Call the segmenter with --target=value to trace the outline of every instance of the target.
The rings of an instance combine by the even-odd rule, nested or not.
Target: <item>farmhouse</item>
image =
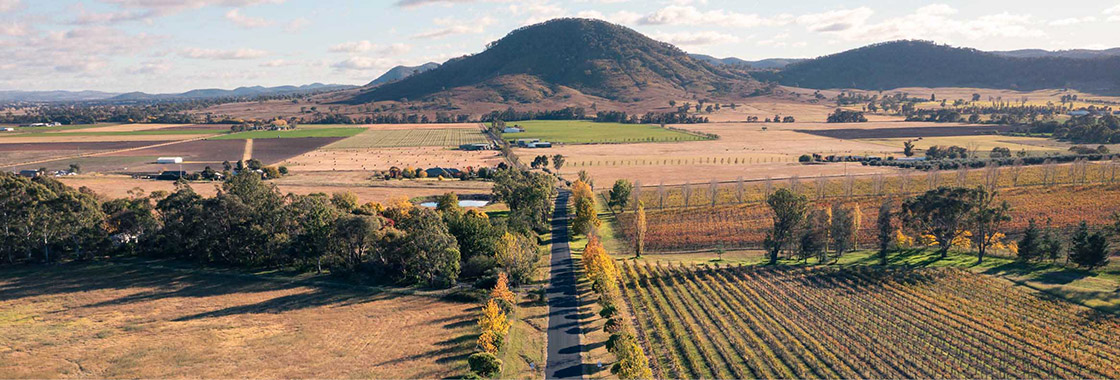
[[[435,178],[441,176],[445,178],[456,178],[461,177],[462,174],[460,170],[452,168],[446,168],[434,167],[425,170],[425,173],[428,178]]]
[[[61,126],[61,123],[57,122],[50,122],[48,123],[33,123],[29,124],[21,125],[21,127],[52,127]]]
[[[511,126],[513,127],[508,127],[504,128],[502,132],[505,133],[521,133],[525,131],[523,128],[516,126]]]
[[[37,170],[19,170],[19,175],[24,177],[31,178],[35,178],[39,176],[41,171]]]
[[[533,143],[529,143],[525,146],[528,148],[548,148],[552,147],[552,143],[550,142],[531,142]]]
[[[181,164],[183,161],[182,157],[159,157],[156,161],[157,164]]]
[[[1,129],[0,127],[0,131],[5,132],[11,132],[15,131],[15,129],[10,127],[2,127]]]
[[[161,173],[155,178],[158,180],[178,180],[187,176],[187,171],[165,171]]]
[[[1076,116],[1074,117],[1081,116],[1086,116],[1090,114],[1090,112],[1086,110],[1077,110],[1075,111],[1071,111],[1067,114],[1070,116]]]
[[[525,138],[521,139],[517,139],[515,144],[519,147],[528,147],[530,143],[531,144],[540,142],[540,140],[535,138]]]

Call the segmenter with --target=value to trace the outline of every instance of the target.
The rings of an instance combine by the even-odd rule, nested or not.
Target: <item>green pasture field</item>
[[[692,141],[707,140],[704,137],[667,129],[656,125],[640,124],[605,123],[586,121],[569,121],[536,120],[532,121],[510,122],[506,125],[518,125],[526,130],[522,133],[503,134],[503,138],[510,141],[527,138],[533,138],[549,142],[575,144],[616,143],[663,142]]]
[[[18,124],[8,125],[9,124],[0,125],[0,127],[12,127],[16,130],[8,133],[12,134],[35,133],[42,133],[62,131],[104,127],[116,125],[121,123],[96,123],[94,124],[83,124],[65,125],[54,127],[19,127]],[[4,136],[6,134],[0,134],[0,136]]]
[[[365,128],[317,128],[315,129],[300,129],[281,131],[270,131],[266,130],[242,132],[219,136],[209,139],[212,140],[233,140],[256,139],[287,138],[326,137],[349,137],[354,136],[366,130]]]
[[[326,149],[359,149],[405,147],[457,147],[462,144],[479,143],[487,143],[487,139],[478,129],[463,129],[425,129],[403,130],[383,130],[371,129],[346,139],[327,146]]]

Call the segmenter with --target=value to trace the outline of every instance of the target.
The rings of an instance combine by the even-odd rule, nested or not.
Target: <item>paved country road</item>
[[[582,378],[583,373],[581,356],[582,348],[580,340],[581,327],[578,312],[578,297],[576,276],[568,242],[567,207],[569,192],[561,191],[557,196],[555,210],[552,221],[551,278],[547,293],[549,308],[549,318],[547,334],[547,360],[545,375],[547,379]]]

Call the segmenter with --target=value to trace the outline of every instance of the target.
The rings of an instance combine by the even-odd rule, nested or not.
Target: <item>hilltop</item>
[[[438,68],[440,64],[433,62],[429,62],[422,65],[416,66],[396,66],[374,80],[368,83],[366,86],[375,86],[401,80],[416,74]]]
[[[789,65],[773,78],[784,85],[819,89],[834,88],[851,88],[878,90],[906,87],[971,87],[1026,90],[1057,88],[1074,88],[1084,91],[1114,93],[1120,90],[1120,56],[1104,56],[1093,58],[1072,58],[1065,56],[1043,56],[1027,58],[1014,57],[972,49],[947,46],[925,41],[911,41],[907,40],[876,44]]]
[[[654,40],[625,27],[597,20],[567,18],[553,20],[515,30],[480,53],[451,60],[439,67],[401,80],[365,90],[347,101],[352,104],[401,99],[419,99],[458,88],[453,94],[480,90],[487,93],[482,97],[497,98],[501,101],[532,102],[555,96],[571,96],[575,93],[612,100],[634,100],[666,93],[682,94],[689,93],[714,94],[730,92],[755,82],[747,75],[698,60],[672,45]]]

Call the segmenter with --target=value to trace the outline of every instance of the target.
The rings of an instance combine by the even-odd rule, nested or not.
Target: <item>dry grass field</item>
[[[393,166],[419,168],[443,167],[464,169],[469,166],[478,167],[494,167],[503,160],[496,151],[461,151],[440,147],[411,147],[403,148],[357,149],[353,150],[337,149],[311,151],[283,162],[291,171],[359,171],[386,170]]]
[[[371,129],[354,136],[332,144],[323,149],[330,150],[337,150],[379,148],[410,147],[457,147],[462,144],[475,143],[487,143],[487,139],[477,128],[473,130],[464,128],[437,129],[433,128],[422,128],[420,129]]]
[[[447,302],[433,295],[403,295],[371,289],[333,286],[315,282],[264,279],[251,275],[211,272],[138,262],[129,264],[81,263],[0,271],[0,372],[6,378],[307,378],[441,378],[462,375],[474,344],[476,304]]]

